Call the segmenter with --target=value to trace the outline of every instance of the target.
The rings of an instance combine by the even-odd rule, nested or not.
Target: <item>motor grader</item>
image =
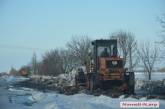
[[[79,68],[75,77],[75,83],[77,87],[82,86],[84,86],[91,91],[92,91],[98,88],[105,89],[114,87],[119,87],[122,91],[130,93],[134,93],[134,72],[128,72],[126,67],[125,69],[124,66],[124,60],[119,55],[118,57],[117,46],[117,40],[114,39],[110,40],[104,40],[100,39],[102,40],[96,40],[92,42],[93,50],[90,57],[91,57],[90,62],[91,63],[86,63],[85,66],[86,71],[83,70],[83,68]]]

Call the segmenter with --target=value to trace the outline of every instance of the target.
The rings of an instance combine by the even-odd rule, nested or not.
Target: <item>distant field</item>
[[[153,72],[151,78],[153,80],[161,80],[165,79],[165,73],[163,72]],[[135,74],[135,78],[138,79],[146,79],[147,77],[145,73],[140,72],[136,72]]]

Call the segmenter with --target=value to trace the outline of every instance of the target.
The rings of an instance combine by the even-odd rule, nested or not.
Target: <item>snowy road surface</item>
[[[16,81],[24,80],[23,78],[7,77],[3,77],[5,78],[0,78],[0,109],[119,109],[120,107],[120,102],[123,101],[158,101],[160,104],[160,109],[165,109],[165,101],[163,100],[159,100],[155,99],[147,100],[146,98],[142,98],[139,100],[132,98],[122,98],[125,96],[121,96],[118,98],[111,98],[103,95],[99,96],[88,95],[84,94],[78,94],[67,96],[68,95],[63,95],[51,92],[44,93],[42,92],[27,88],[21,87],[23,88],[13,87],[11,83],[15,82]]]

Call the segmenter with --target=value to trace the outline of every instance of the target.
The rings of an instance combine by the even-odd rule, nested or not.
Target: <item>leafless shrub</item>
[[[32,76],[34,74],[38,74],[38,66],[37,57],[35,53],[34,53],[32,57],[30,65],[31,69]]]
[[[151,73],[153,72],[154,66],[158,56],[158,50],[155,45],[154,47],[150,46],[150,44],[148,43],[146,44],[145,44],[138,49],[138,54],[141,61],[144,67],[145,73],[147,74],[148,80],[151,80]]]
[[[128,62],[129,70],[132,71],[133,71],[133,70],[138,63],[137,52],[137,40],[136,42],[135,37],[132,33],[128,32],[121,31],[114,33],[109,37],[115,39],[117,39],[118,40],[119,52],[122,56],[123,54],[124,61],[124,65],[128,64],[125,62]]]
[[[91,40],[86,36],[82,36],[78,37],[78,36],[76,37],[72,37],[71,41],[67,43],[67,47],[72,56],[71,57],[75,59],[77,64],[81,64],[81,65],[85,63],[89,63],[88,62],[90,59],[89,52],[91,48]]]
[[[42,73],[46,75],[51,75],[56,76],[62,73],[63,73],[62,65],[62,61],[60,55],[60,53],[58,49],[54,49],[56,50],[52,50],[50,51],[45,53],[43,57],[43,59],[41,63],[42,69]]]
[[[14,68],[12,66],[9,72],[10,75],[19,76],[20,76],[20,73]]]
[[[71,71],[73,71],[71,70],[75,67],[75,63],[76,59],[75,61],[74,57],[69,50],[61,50],[60,53],[60,55],[62,63],[62,69],[64,73],[69,73]]]

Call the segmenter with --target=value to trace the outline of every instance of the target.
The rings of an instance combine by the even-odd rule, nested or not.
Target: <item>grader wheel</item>
[[[92,93],[98,86],[98,79],[97,75],[93,74],[92,76],[91,74],[91,77],[89,81],[89,88]]]
[[[129,88],[129,92],[130,94],[134,94],[135,81],[135,77],[134,72],[130,72],[129,75],[129,84],[128,82]]]
[[[91,92],[93,92],[94,88],[94,84],[93,80],[90,80],[90,87],[89,87]]]

